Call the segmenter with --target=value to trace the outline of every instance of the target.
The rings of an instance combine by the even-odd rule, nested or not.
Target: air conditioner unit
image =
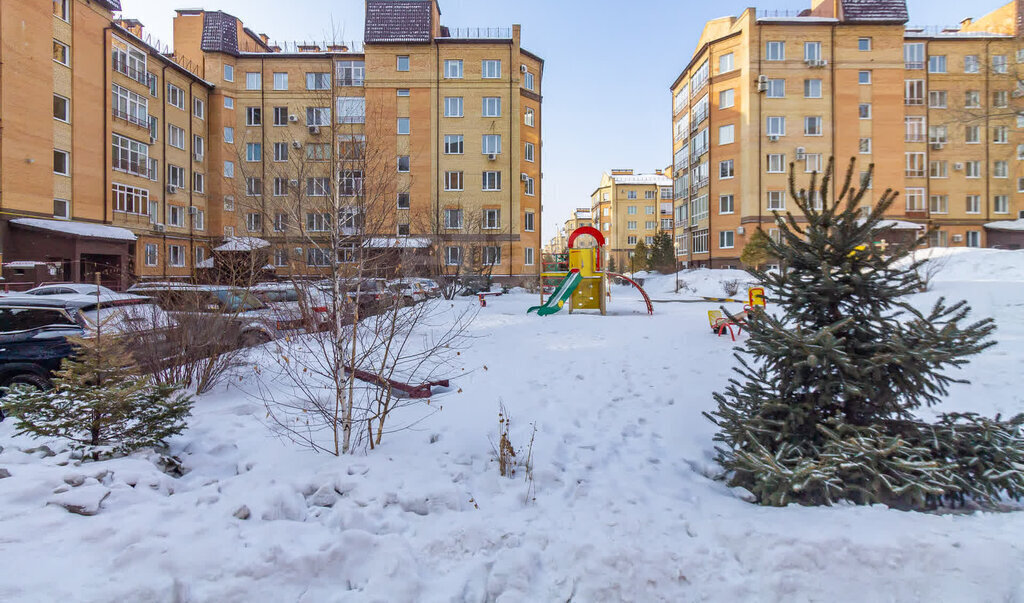
[[[740,226],[736,228],[736,233],[739,235],[744,235],[745,233],[745,227],[741,226]]]
[[[820,61],[819,59],[817,66],[820,67],[825,67],[828,65],[828,61],[823,59],[821,59]]]
[[[524,64],[522,64],[521,67],[521,72],[523,73],[527,73],[528,71],[528,67]]]
[[[768,138],[769,142],[778,142],[779,138],[779,136],[777,135],[769,135]]]
[[[526,182],[529,178],[528,174],[524,173],[521,173],[521,181]]]
[[[930,144],[931,149],[934,150],[940,150],[944,147],[944,143],[934,142]]]
[[[156,137],[150,136],[149,140],[149,144],[152,145],[156,143],[157,141]]]
[[[289,184],[292,186],[298,186],[299,182],[297,179],[291,179],[293,180],[289,180]]]
[[[802,160],[806,158],[806,151],[805,147],[797,147],[795,151],[797,160]]]
[[[308,129],[309,133],[313,135],[318,135],[320,132],[320,127],[315,125],[311,126],[309,126]]]
[[[156,223],[154,226],[154,230],[157,232],[165,232],[166,228],[165,224],[161,223]]]
[[[204,154],[198,152],[193,154],[194,161],[202,161],[203,155]]]
[[[190,206],[189,209],[189,214],[194,216],[198,214],[199,208],[194,206]]]
[[[288,121],[293,123],[298,122],[299,119],[297,115],[293,114],[289,114],[288,117]]]
[[[964,169],[964,163],[958,162],[953,164],[954,170],[960,171]]]
[[[177,186],[176,186],[172,184],[168,184],[167,187],[167,192],[170,194],[176,194],[177,192]]]
[[[757,89],[759,92],[763,92],[767,91],[768,87],[768,79],[767,75],[759,75],[757,82]]]
[[[963,235],[959,234],[954,234],[952,237],[953,242],[961,242],[963,239]]]
[[[299,141],[293,141],[292,143],[292,147],[296,149],[301,149],[302,147],[302,143]]]
[[[488,160],[493,161],[495,161],[497,158],[497,154],[487,154]]]

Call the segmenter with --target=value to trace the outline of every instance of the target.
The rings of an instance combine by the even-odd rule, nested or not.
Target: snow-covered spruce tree
[[[53,380],[53,389],[44,391],[21,389],[12,390],[4,400],[5,407],[15,417],[17,434],[27,434],[33,437],[53,437],[69,440],[74,448],[82,449],[96,458],[106,453],[126,454],[142,448],[163,445],[167,439],[184,431],[192,405],[191,396],[176,393],[177,388],[171,385],[156,383],[148,376],[144,376],[125,349],[122,339],[104,333],[101,324],[93,336],[68,339],[75,349],[74,357],[65,359]]]
[[[1024,497],[1024,441],[1021,430],[1024,415],[1006,423],[967,415],[944,415],[936,426],[920,423],[914,409],[939,402],[950,384],[961,382],[948,374],[991,345],[992,320],[966,323],[969,307],[963,302],[948,305],[941,298],[927,314],[909,305],[904,297],[920,290],[916,267],[903,261],[920,242],[881,249],[873,241],[887,237],[883,216],[898,196],[889,188],[868,214],[859,209],[874,167],[858,189],[850,186],[855,167],[853,159],[834,203],[812,203],[811,199],[829,200],[834,167],[831,159],[819,185],[816,172],[808,189],[798,190],[792,164],[790,168],[790,197],[799,212],[775,215],[781,238],[769,241],[771,253],[785,269],[773,272],[751,271],[766,287],[768,300],[778,310],[751,316],[746,347],[737,355],[740,365],[725,392],[714,394],[719,408],[706,416],[718,425],[718,459],[732,485],[748,488],[762,505],[829,504],[838,500],[916,507],[976,500],[994,503],[1001,496]]]

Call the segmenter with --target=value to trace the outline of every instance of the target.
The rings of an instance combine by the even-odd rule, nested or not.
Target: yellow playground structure
[[[765,292],[763,287],[749,288],[747,301],[742,312],[729,316],[720,310],[708,310],[708,318],[712,331],[721,337],[727,330],[733,341],[746,325],[747,317],[756,309],[764,309],[766,305]],[[737,301],[729,298],[716,301]]]

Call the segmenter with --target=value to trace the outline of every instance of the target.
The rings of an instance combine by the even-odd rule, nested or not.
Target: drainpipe
[[[112,28],[108,26],[103,29],[105,45],[102,50],[103,54],[102,61],[104,68],[103,72],[104,124],[110,124],[110,101],[110,71],[112,65],[108,66],[108,58],[112,42],[111,37]],[[104,159],[104,172],[103,189],[99,197],[104,200],[103,205],[103,223],[109,223],[108,208],[108,195],[111,188],[110,178],[111,162],[111,150],[112,140],[110,128],[105,128]],[[72,101],[74,107],[74,99]]]
[[[514,120],[518,118],[518,112],[513,117],[514,99],[514,89],[513,84],[515,71],[514,66],[512,42],[509,42],[509,123],[510,127],[509,134],[509,150],[508,154],[509,170],[509,222],[508,226],[509,246],[509,280],[513,278],[514,255],[513,250],[513,224],[518,224],[518,216],[514,216],[513,211],[514,199],[513,186],[520,187],[519,185],[514,185],[513,170],[514,159],[512,148],[513,137],[515,130],[515,124]],[[515,153],[519,153],[517,144]]]

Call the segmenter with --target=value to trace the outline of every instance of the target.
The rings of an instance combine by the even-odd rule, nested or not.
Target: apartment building
[[[564,232],[570,234],[580,227],[593,227],[594,225],[591,214],[591,210],[588,206],[583,208],[578,208],[572,211],[571,216],[564,224]],[[578,245],[584,247],[591,247],[597,244],[591,237],[585,237],[578,240]]]
[[[541,191],[541,89],[544,61],[520,46],[520,28],[462,30],[442,26],[437,0],[367,0],[365,42],[359,50],[345,45],[299,45],[286,51],[224,12],[179,9],[174,20],[174,52],[150,45],[139,21],[115,18],[120,0],[56,0],[0,4],[3,39],[0,69],[0,250],[7,280],[91,280],[97,271],[113,286],[138,278],[199,278],[221,252],[264,249],[273,271],[317,273],[329,261],[320,247],[295,245],[336,225],[358,245],[419,252],[422,257],[444,257],[447,264],[487,263],[496,277],[518,279],[539,274]],[[328,198],[333,211],[312,213],[303,209]],[[372,195],[378,216],[365,210]]]
[[[1016,0],[977,20],[967,19],[954,29],[908,28],[909,17],[904,0],[813,0],[811,8],[794,14],[748,9],[742,15],[708,21],[690,61],[672,84],[675,247],[680,266],[737,267],[743,246],[759,226],[773,233],[773,213],[794,209],[787,193],[789,166],[794,164],[798,182],[804,184],[834,156],[841,175],[850,157],[856,157],[862,180],[872,162],[876,168],[865,202],[875,202],[887,187],[901,193],[890,214],[897,222],[891,238],[907,237],[927,226],[937,228],[930,243],[939,246],[1020,246],[1002,223],[1017,219],[1024,210],[1024,116],[1019,82],[1024,61],[1021,42],[1024,1]]]
[[[604,235],[606,242],[606,261],[612,269],[627,269],[634,248],[640,240],[649,245],[653,244],[655,236],[659,230],[672,231],[673,181],[669,173],[659,170],[647,174],[635,173],[630,169],[614,169],[602,175],[600,184],[591,195],[591,218],[593,225]]]

